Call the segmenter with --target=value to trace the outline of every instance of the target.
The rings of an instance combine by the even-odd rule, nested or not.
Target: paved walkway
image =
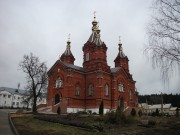
[[[9,124],[8,117],[8,113],[13,111],[15,110],[4,109],[0,109],[0,135],[14,135]]]

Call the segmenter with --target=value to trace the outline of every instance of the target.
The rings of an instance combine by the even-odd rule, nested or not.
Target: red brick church
[[[115,67],[111,68],[107,63],[107,57],[106,53],[107,51],[107,47],[105,43],[101,40],[100,35],[100,30],[95,16],[92,22],[92,33],[87,41],[82,48],[83,52],[83,63],[81,67],[74,65],[75,59],[70,49],[71,45],[70,39],[68,39],[66,49],[64,52],[51,68],[48,73],[49,79],[48,91],[47,100],[47,106],[52,106],[52,111],[56,112],[57,107],[60,106],[63,113],[66,113],[82,111],[94,112],[99,113],[99,107],[102,102],[104,106],[104,113],[111,110],[115,110],[118,106],[123,105],[125,109],[137,106],[136,99],[135,82],[132,77],[129,71],[128,61],[128,57],[124,54],[121,42],[118,44],[119,48],[116,48],[119,50],[117,56],[114,61]]]

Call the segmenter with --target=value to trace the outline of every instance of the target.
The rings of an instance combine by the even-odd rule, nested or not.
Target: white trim
[[[76,113],[80,111],[84,111],[84,109],[82,108],[67,108],[67,113]]]
[[[76,113],[80,111],[85,111],[85,110],[84,108],[67,108],[67,113]],[[87,112],[91,111],[91,113],[94,113],[99,114],[99,108],[88,108],[87,110],[86,108],[86,113]],[[111,110],[109,109],[104,109],[104,114],[105,114]]]

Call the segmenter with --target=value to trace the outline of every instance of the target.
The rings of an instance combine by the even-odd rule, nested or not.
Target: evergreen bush
[[[143,116],[142,115],[142,111],[141,108],[138,112],[139,117]]]
[[[103,101],[102,101],[99,107],[99,115],[103,115],[104,111],[104,106]]]
[[[156,116],[159,116],[159,111],[160,110],[156,109]]]
[[[131,114],[133,117],[136,116],[136,110],[133,108],[132,107]]]
[[[61,114],[61,110],[60,105],[57,109],[57,114],[60,115]]]

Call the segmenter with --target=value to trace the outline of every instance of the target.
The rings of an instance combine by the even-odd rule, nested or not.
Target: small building
[[[28,105],[28,108],[32,108],[32,103],[33,103],[31,99],[28,103],[28,104],[25,102],[23,101],[27,98],[26,91],[24,90],[19,89],[4,87],[0,87],[0,108],[27,108]],[[42,104],[46,104],[46,97],[43,96],[43,98],[38,98],[37,101],[37,105]]]
[[[148,111],[149,105],[146,103],[139,103],[138,105],[138,109],[143,111],[141,112],[145,114],[149,112]]]
[[[176,110],[177,112],[178,107],[171,107],[169,111],[169,114],[172,115],[176,115]]]
[[[156,109],[158,109],[160,114],[161,112],[162,114],[161,110],[161,106],[163,108],[163,113],[167,114],[166,113],[168,114],[171,107],[171,106],[170,102],[169,104],[163,104],[163,107],[162,106],[162,104],[156,104],[147,106],[149,107],[148,110],[149,113],[156,112]]]

